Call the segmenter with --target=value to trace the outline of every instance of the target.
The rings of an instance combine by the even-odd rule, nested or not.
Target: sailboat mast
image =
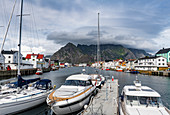
[[[18,75],[21,75],[20,70],[20,62],[21,58],[20,60],[21,48],[21,42],[22,28],[22,22],[23,8],[23,0],[21,0],[21,7],[20,20],[20,26],[19,37],[19,41],[18,48],[19,46],[18,57]]]
[[[100,67],[100,61],[99,63],[100,59],[100,30],[99,17],[99,12],[98,15],[98,34],[97,47],[97,63],[98,65],[96,66]]]

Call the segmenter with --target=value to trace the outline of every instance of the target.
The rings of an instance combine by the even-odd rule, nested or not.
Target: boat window
[[[151,106],[163,106],[160,98],[158,97],[147,97],[146,101],[146,105]]]
[[[139,105],[138,97],[136,96],[127,96],[127,104],[129,105],[133,105],[131,106],[135,105]]]
[[[146,105],[147,103],[146,104],[147,97],[139,97],[140,104],[142,105]]]
[[[37,89],[46,89],[46,85],[38,84],[35,86]]]
[[[86,81],[86,86],[87,86],[91,85],[90,81]]]
[[[130,105],[135,106],[133,105],[140,106],[144,105],[147,106],[151,106],[153,107],[156,106],[154,107],[158,106],[156,107],[160,106],[158,107],[163,106],[160,98],[158,97],[149,97],[135,96],[127,96],[127,102],[126,100],[127,105]]]
[[[155,92],[151,89],[142,89],[142,91]]]
[[[86,86],[86,81],[78,80],[66,80],[64,84],[65,85],[79,86]]]
[[[136,89],[127,89],[130,91],[136,91]]]

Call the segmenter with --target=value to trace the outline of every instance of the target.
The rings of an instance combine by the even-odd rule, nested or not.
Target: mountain
[[[67,45],[63,47],[58,51],[54,53],[51,57],[51,60],[59,60],[61,62],[76,63],[86,62],[87,63],[91,61],[91,57],[87,55],[82,53],[82,51],[73,44],[72,43],[68,43]]]
[[[97,47],[96,45],[84,45],[78,44],[77,46],[73,45],[75,44],[69,43],[67,45],[63,47],[58,51],[53,54],[51,58],[51,60],[59,60],[61,62],[78,63],[90,63],[96,61]],[[121,45],[105,44],[102,45],[100,45],[100,48],[101,60],[106,60],[121,59],[119,58],[126,59],[135,59],[151,55],[147,53],[143,50],[136,49],[130,48],[126,48]]]

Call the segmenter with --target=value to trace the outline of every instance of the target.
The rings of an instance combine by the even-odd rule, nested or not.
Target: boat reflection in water
[[[138,80],[137,80],[133,82],[136,85],[127,85],[123,88],[121,96],[120,105],[120,115],[169,115],[168,111],[169,111],[168,109],[164,107],[161,101],[160,97],[161,97],[159,93],[149,87],[145,86],[141,86],[141,82]]]
[[[81,110],[84,106],[85,105],[89,102],[91,97],[95,91],[96,90],[96,86],[93,85],[91,81],[91,77],[90,75],[82,74],[75,74],[77,75],[72,75],[67,78],[64,85],[63,85],[59,88],[51,93],[47,98],[47,104],[51,107],[52,111],[56,114],[67,114],[75,112]]]

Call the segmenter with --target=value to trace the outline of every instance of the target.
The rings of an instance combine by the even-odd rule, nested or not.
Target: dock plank
[[[118,94],[118,81],[116,78],[114,81],[108,80],[107,81],[104,86],[100,89],[99,90],[98,94],[92,99],[89,105],[86,110],[85,109],[83,113],[81,114],[84,115],[118,115],[118,99],[119,95]]]

